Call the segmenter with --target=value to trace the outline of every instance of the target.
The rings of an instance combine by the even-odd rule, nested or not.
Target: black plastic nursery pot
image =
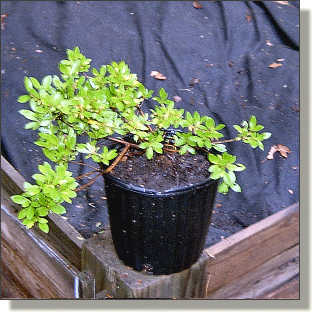
[[[111,233],[117,255],[126,265],[138,271],[142,270],[151,274],[160,275],[175,273],[187,269],[198,260],[204,248],[218,185],[218,181],[210,179],[200,183],[160,192],[146,189],[123,181],[109,174],[104,174]]]

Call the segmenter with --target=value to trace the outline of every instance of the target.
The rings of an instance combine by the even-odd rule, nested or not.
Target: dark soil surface
[[[163,154],[155,154],[151,160],[148,160],[144,154],[131,153],[131,154],[123,159],[113,170],[111,174],[125,181],[142,187],[160,192],[180,186],[194,184],[208,179],[210,174],[208,171],[210,164],[205,155],[199,154],[193,155],[189,153],[182,156],[177,152],[166,152]]]

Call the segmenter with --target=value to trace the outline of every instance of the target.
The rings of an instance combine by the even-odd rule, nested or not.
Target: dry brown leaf
[[[157,71],[151,71],[150,76],[151,76],[159,80],[164,80],[168,78],[159,72]]]
[[[182,100],[181,97],[176,95],[177,96],[173,96],[173,100],[176,102],[180,102]]]
[[[204,7],[202,5],[197,2],[199,1],[193,1],[193,7],[197,9],[201,9]]]
[[[248,13],[247,11],[246,16],[246,21],[249,22],[252,20],[252,17],[249,11]]]
[[[200,79],[198,78],[194,78],[196,77],[192,78],[189,84],[191,87],[200,82]]]
[[[3,29],[4,31],[6,24],[4,21],[5,18],[8,17],[8,14],[1,14],[1,29]]]
[[[270,68],[276,68],[282,66],[282,65],[283,64],[274,62],[271,64],[267,66]]]
[[[267,157],[268,160],[273,159],[273,155],[277,152],[280,152],[281,156],[287,158],[287,154],[292,152],[289,148],[281,144],[279,144],[271,147]]]
[[[274,2],[279,4],[286,5],[290,6],[289,2],[287,1],[274,1]]]
[[[266,40],[266,44],[269,46],[274,46],[271,42],[270,40]]]

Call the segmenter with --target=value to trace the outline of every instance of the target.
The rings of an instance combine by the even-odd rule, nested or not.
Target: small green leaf
[[[262,140],[265,140],[270,138],[272,134],[268,132],[265,132],[260,135],[261,137],[262,135]]]
[[[22,204],[29,200],[23,196],[19,195],[15,195],[10,198],[14,201],[12,202],[14,202],[18,204]]]
[[[249,120],[249,127],[251,130],[256,127],[257,121],[256,117],[255,116],[251,116]]]
[[[264,126],[260,125],[256,125],[255,127],[251,129],[252,131],[257,132],[262,130],[263,128],[264,130]]]
[[[233,191],[237,192],[241,192],[241,187],[236,183],[234,183],[234,184],[230,186]]]
[[[23,220],[23,223],[28,229],[32,227],[33,227],[34,223],[35,222],[26,218]]]
[[[153,151],[152,147],[148,147],[146,150],[146,156],[149,160],[153,158]]]
[[[57,204],[50,208],[51,211],[57,214],[62,214],[66,213],[66,209],[61,205]]]
[[[20,103],[25,103],[27,102],[32,98],[28,95],[23,95],[19,96],[19,97],[17,101]]]
[[[40,217],[47,216],[49,211],[48,208],[42,206],[42,207],[37,208],[36,211],[37,213]]]
[[[21,209],[17,215],[17,218],[20,219],[24,219],[25,218],[27,213],[27,209],[22,209],[22,211]]]
[[[223,182],[219,185],[218,189],[218,192],[223,194],[227,194],[229,189],[229,186],[224,182]]]
[[[49,231],[49,227],[47,223],[40,223],[40,222],[36,225],[38,225],[39,229],[46,233],[50,232]]]
[[[40,187],[35,185],[31,185],[30,183],[26,182],[24,184],[24,188],[27,192],[29,194],[32,196],[37,194],[40,193],[41,189]]]
[[[38,121],[37,117],[36,117],[35,113],[29,110],[21,109],[23,110],[19,110],[19,113],[23,115],[25,117],[30,120],[37,121]]]
[[[24,85],[27,91],[29,92],[33,89],[33,85],[31,80],[27,77],[24,77]]]

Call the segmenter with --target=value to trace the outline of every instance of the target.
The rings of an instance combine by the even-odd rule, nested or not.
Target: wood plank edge
[[[269,228],[273,225],[277,224],[288,216],[299,211],[299,202],[292,205],[250,226],[238,232],[223,240],[209,247],[204,250],[209,257],[213,258],[215,254],[217,254],[241,242],[245,241],[249,238],[258,233]]]

